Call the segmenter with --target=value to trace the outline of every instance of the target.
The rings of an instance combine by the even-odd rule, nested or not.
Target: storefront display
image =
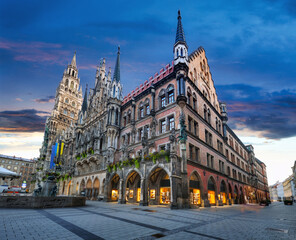
[[[222,203],[225,204],[226,204],[226,193],[225,192],[221,192],[220,195],[220,200],[222,200]]]
[[[170,187],[164,187],[160,188],[160,204],[169,204],[170,202],[170,194],[171,190]]]
[[[118,190],[117,189],[113,189],[111,193],[111,200],[113,201],[117,201],[118,199]]]
[[[141,194],[141,188],[138,188],[137,191],[137,202],[140,202]]]
[[[156,193],[155,189],[151,189],[150,192],[150,199],[155,199],[155,193]]]
[[[208,199],[210,203],[211,204],[215,204],[215,191],[208,191]]]
[[[200,189],[190,189],[190,202],[191,204],[196,205],[201,204],[200,191]]]
[[[134,195],[133,196],[134,191],[132,190],[130,190],[129,193],[129,198],[132,199],[133,199]]]

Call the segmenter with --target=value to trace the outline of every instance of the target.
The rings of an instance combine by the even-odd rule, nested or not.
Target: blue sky
[[[245,143],[253,143],[258,157],[267,164],[270,182],[282,180],[290,174],[295,157],[296,131],[296,70],[295,66],[296,52],[295,46],[296,32],[296,3],[292,0],[222,1],[95,1],[32,1],[19,1],[5,0],[0,2],[0,153],[22,155],[30,157],[37,156],[41,143],[45,117],[53,106],[53,96],[67,64],[71,61],[74,51],[77,51],[77,62],[83,90],[86,84],[94,86],[95,69],[101,58],[105,57],[108,67],[114,67],[116,57],[117,45],[121,45],[121,75],[125,93],[129,92],[142,83],[161,68],[171,61],[177,21],[177,9],[181,10],[183,25],[190,53],[200,46],[205,48],[219,99],[227,102],[230,116],[229,125],[234,128]],[[269,157],[270,149],[277,152]],[[283,168],[279,174],[279,165]]]

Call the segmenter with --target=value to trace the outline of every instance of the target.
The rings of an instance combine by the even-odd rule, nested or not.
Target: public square
[[[280,202],[276,202],[266,207],[255,205],[237,205],[218,207],[204,208],[185,210],[171,210],[167,207],[157,206],[142,207],[137,205],[109,203],[94,201],[87,201],[87,206],[75,208],[42,209],[38,210],[26,209],[0,209],[0,240],[29,239],[70,239],[154,239],[158,238],[165,239],[201,239],[205,240],[216,239],[278,239],[296,239],[296,205],[287,206]]]

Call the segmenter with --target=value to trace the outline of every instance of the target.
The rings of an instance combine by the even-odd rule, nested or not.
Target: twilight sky
[[[74,51],[77,51],[77,63],[82,86],[94,86],[95,70],[101,58],[106,57],[107,66],[114,67],[117,49],[117,45],[121,45],[121,79],[126,94],[142,83],[172,60],[173,56],[173,47],[177,22],[177,9],[181,10],[183,25],[190,53],[200,46],[205,48],[219,99],[228,103],[229,124],[245,144],[253,144],[257,157],[267,165],[269,184],[284,180],[292,173],[291,168],[296,158],[296,69],[295,65],[296,53],[296,3],[292,0],[268,0],[210,1],[146,1],[78,1],[24,1],[2,0],[0,4],[0,154],[14,155],[28,158],[37,157],[42,142],[45,119],[53,107],[55,92],[67,64],[71,61]]]

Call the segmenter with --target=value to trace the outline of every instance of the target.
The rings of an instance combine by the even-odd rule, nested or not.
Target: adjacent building
[[[35,159],[27,159],[19,157],[3,155],[0,155],[0,166],[14,172],[18,173],[21,177],[16,179],[10,180],[0,178],[0,185],[6,184],[10,186],[19,186],[21,187],[23,183],[26,183],[26,188],[30,190],[34,190],[34,183],[35,179],[32,175],[35,173],[36,169],[36,164],[37,160]]]
[[[106,73],[105,60],[98,66],[93,88],[86,90],[81,109],[77,112],[80,100],[76,99],[77,107],[74,117],[62,130],[51,131],[50,120],[46,123],[45,139],[41,152],[44,167],[48,171],[52,146],[54,142],[59,141],[64,145],[63,153],[59,155],[59,161],[63,162],[63,170],[59,186],[59,193],[66,195],[78,195],[83,191],[89,199],[101,198],[107,201],[115,201],[119,203],[136,202],[141,205],[168,204],[173,208],[182,208],[192,206],[206,206],[257,202],[263,199],[269,198],[269,194],[265,164],[255,157],[253,146],[244,144],[227,124],[228,119],[226,103],[219,102],[205,51],[201,46],[189,54],[181,19],[180,11],[178,15],[176,38],[173,48],[173,61],[152,76],[142,84],[123,97],[120,73],[120,48],[118,50],[116,63],[112,79],[111,69]],[[61,109],[55,107],[53,115],[62,116]],[[56,104],[66,100],[57,96]],[[64,88],[63,79],[59,88]],[[55,119],[56,127],[60,124]],[[81,96],[79,91],[77,98]]]
[[[291,175],[286,179],[284,180],[282,184],[283,186],[284,195],[284,199],[288,199],[293,198],[294,200],[295,196],[295,190],[294,177],[295,176]]]

